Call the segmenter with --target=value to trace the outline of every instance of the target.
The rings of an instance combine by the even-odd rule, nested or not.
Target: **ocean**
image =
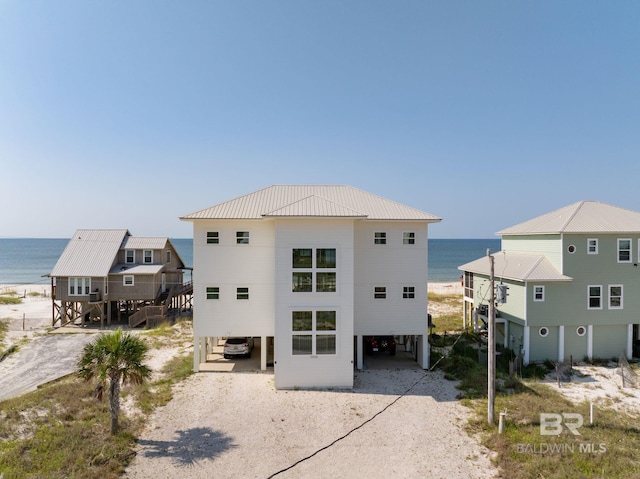
[[[52,270],[70,239],[60,239],[0,238],[0,284],[50,284],[50,279],[46,277]],[[459,280],[460,272],[458,266],[486,255],[487,248],[496,253],[500,247],[500,239],[429,239],[428,261],[429,271],[429,281],[436,282],[450,282]],[[193,267],[193,250],[191,238],[170,238],[185,265]]]

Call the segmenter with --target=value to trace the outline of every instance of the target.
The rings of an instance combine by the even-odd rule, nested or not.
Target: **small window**
[[[572,244],[568,246],[568,251],[570,254],[574,254],[576,251],[576,246]]]
[[[126,250],[125,255],[126,256],[125,261],[126,264],[131,264],[135,263],[135,251],[133,250]]]
[[[153,262],[153,251],[151,250],[144,250],[144,252],[143,256],[144,260],[143,259],[144,264],[152,264]]]
[[[596,285],[589,285],[588,288],[588,310],[602,309],[602,286]]]
[[[209,300],[215,300],[219,299],[219,287],[207,287],[206,290],[206,299]]]
[[[542,337],[547,337],[549,333],[549,329],[546,327],[543,327],[539,328],[539,335]]]
[[[217,232],[207,232],[206,237],[206,243],[209,244],[219,244],[219,233]]]
[[[414,299],[415,297],[415,287],[403,287],[403,299]]]
[[[404,232],[403,235],[403,244],[408,245],[414,245],[415,243],[415,233],[413,232]]]
[[[374,287],[374,298],[377,299],[386,299],[386,287],[382,286],[384,287]]]
[[[170,250],[166,252],[166,264],[171,263],[171,252]]]
[[[631,239],[618,239],[618,263],[631,263]]]
[[[586,334],[586,327],[584,326],[580,326],[576,328],[576,331],[577,335],[582,337],[583,336]]]
[[[248,300],[249,298],[249,288],[245,287],[241,287],[237,288],[237,299],[240,300]]]
[[[134,276],[132,275],[124,275],[123,278],[123,285],[126,286],[134,286]]]
[[[545,298],[545,287],[543,286],[534,286],[534,301],[539,302],[544,302]]]
[[[237,232],[236,233],[236,243],[239,244],[249,244],[249,232],[243,231],[239,231]]]
[[[374,235],[374,244],[386,244],[386,232],[375,232]]]
[[[598,246],[598,239],[596,238],[589,238],[587,241],[587,254],[593,255],[597,255],[599,250]]]
[[[623,309],[623,285],[609,285],[609,298],[608,309]]]

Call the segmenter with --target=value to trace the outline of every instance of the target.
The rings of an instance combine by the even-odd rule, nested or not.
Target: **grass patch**
[[[22,303],[22,298],[12,295],[7,295],[7,293],[2,294],[4,295],[0,295],[0,304],[5,305],[13,305]]]
[[[95,384],[83,381],[74,375],[44,386],[37,391],[0,403],[0,476],[4,479],[31,477],[38,478],[113,479],[119,478],[133,457],[136,438],[141,432],[147,417],[156,407],[166,404],[173,397],[172,388],[176,383],[185,379],[193,372],[193,354],[186,354],[169,359],[157,379],[140,386],[127,386],[122,389],[121,408],[125,402],[131,404],[133,413],[128,415],[123,408],[120,414],[120,431],[115,435],[110,434],[109,401],[95,401],[93,394]],[[178,327],[180,336],[188,333],[184,324]]]
[[[451,312],[438,313],[436,318],[435,314],[433,320],[435,327],[431,332],[441,334],[445,332],[459,331],[463,331],[462,308],[463,299],[461,295],[457,294],[440,293],[428,292],[428,301],[433,304],[437,304],[443,306],[443,310]]]

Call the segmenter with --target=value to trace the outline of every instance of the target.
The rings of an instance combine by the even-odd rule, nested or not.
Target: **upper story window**
[[[313,248],[296,248],[292,250],[292,268],[295,270],[292,273],[292,292],[336,292],[337,275],[335,271],[337,264],[335,248],[319,248],[315,249],[315,256]]]
[[[588,309],[592,310],[595,309],[602,309],[602,286],[598,285],[588,285]]]
[[[415,287],[410,286],[406,286],[404,287],[403,288],[403,299],[414,299],[415,297]]]
[[[209,244],[219,244],[219,233],[217,232],[207,232],[206,235],[206,243]]]
[[[543,286],[535,286],[533,287],[534,295],[533,300],[536,302],[544,302],[545,300],[545,287]]]
[[[237,232],[236,233],[236,243],[239,244],[249,244],[249,232],[243,231],[239,231]]]
[[[474,286],[473,282],[474,278],[473,273],[466,271],[465,270],[463,279],[464,283],[464,295],[469,298],[473,298],[474,296]]]
[[[374,235],[374,244],[386,244],[386,232],[375,232]]]
[[[91,277],[69,277],[68,293],[70,296],[89,295],[91,290]]]
[[[588,239],[587,240],[587,254],[595,255],[598,254],[599,247],[597,238],[590,238]]]
[[[219,299],[219,287],[207,287],[206,290],[206,299],[209,300],[215,299],[215,300]]]
[[[623,309],[623,285],[609,285],[609,298],[608,309]]]
[[[135,263],[135,250],[126,250],[125,253],[125,263],[127,264],[131,264]]]
[[[171,263],[171,252],[169,249],[166,253],[166,263]]]
[[[144,264],[152,264],[153,262],[153,251],[151,250],[144,250],[143,255],[143,260]]]
[[[408,245],[414,245],[415,243],[415,232],[404,232],[403,235],[403,244]]]
[[[618,250],[618,263],[627,263],[631,262],[631,239],[617,239]]]
[[[386,287],[384,286],[378,286],[374,287],[374,299],[386,299]]]
[[[240,300],[248,300],[249,298],[249,288],[247,287],[238,287],[237,290],[237,299]]]
[[[134,286],[134,276],[132,275],[124,275],[123,278],[123,286]]]

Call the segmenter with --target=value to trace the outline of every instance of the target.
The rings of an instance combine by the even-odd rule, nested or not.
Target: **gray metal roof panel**
[[[493,254],[494,260],[494,275],[496,279],[502,278],[525,282],[528,281],[571,281],[572,278],[561,273],[555,267],[544,255],[538,254],[514,253],[508,253],[503,251],[498,253]],[[457,268],[460,270],[490,276],[490,259],[486,256],[460,266]]]
[[[284,216],[316,216],[320,212],[322,216],[351,216],[355,213],[370,220],[412,220],[434,222],[442,221],[439,217],[366,192],[350,186],[342,185],[274,185],[181,217],[182,220],[219,219],[260,219],[281,210]],[[305,200],[314,196],[314,200]],[[329,207],[330,202],[335,205]]]
[[[142,265],[137,265],[117,264],[109,270],[109,274],[116,275],[118,274],[123,275],[142,275],[157,274],[163,269],[164,265],[160,264]]]
[[[167,237],[139,237],[129,236],[123,241],[122,249],[164,249],[167,243],[168,239]]]

